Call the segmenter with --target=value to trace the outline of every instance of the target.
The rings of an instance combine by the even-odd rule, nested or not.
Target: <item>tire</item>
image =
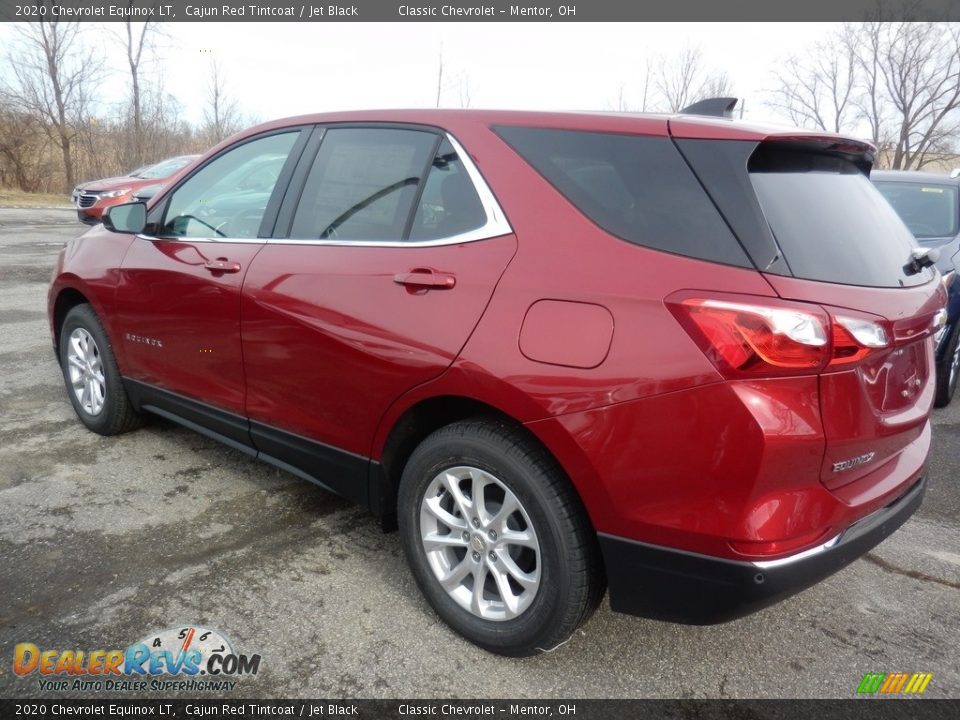
[[[96,314],[88,304],[74,306],[67,314],[61,327],[59,347],[60,363],[68,396],[79,418],[87,428],[101,435],[115,435],[132,430],[140,425],[141,418],[131,404],[124,388],[111,345]]]
[[[454,423],[433,433],[416,448],[403,470],[398,496],[398,520],[404,552],[419,587],[434,610],[457,633],[490,652],[511,656],[525,656],[551,650],[563,643],[597,606],[606,587],[596,537],[578,498],[554,460],[519,429],[495,420],[477,419]],[[484,497],[481,506],[474,504],[474,495]],[[446,588],[441,583],[441,577],[449,578]],[[482,586],[473,581],[484,578]]]
[[[938,408],[948,405],[951,401],[960,378],[960,322],[958,321],[952,330],[952,336],[947,346],[945,356],[942,362],[936,366],[936,390],[934,406]]]

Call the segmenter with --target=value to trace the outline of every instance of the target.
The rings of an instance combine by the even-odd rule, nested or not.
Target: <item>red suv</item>
[[[69,397],[84,425],[106,436],[133,429],[144,411],[164,416],[369,507],[399,533],[414,576],[435,611],[460,634],[494,652],[521,656],[557,646],[591,613],[608,585],[613,610],[675,621],[707,624],[736,618],[799,591],[851,562],[900,526],[922,502],[934,387],[932,336],[943,321],[944,291],[932,263],[868,179],[874,148],[840,136],[769,130],[716,118],[469,111],[395,111],[306,116],[263,124],[217,146],[150,202],[113,206],[103,222],[62,250],[49,294],[49,318]]]
[[[75,187],[70,197],[77,209],[78,220],[87,224],[96,224],[100,222],[104,210],[111,206],[128,202],[133,199],[137,191],[149,186],[155,186],[168,180],[201,155],[185,155],[172,158],[134,170],[123,176],[108,178],[84,183]]]

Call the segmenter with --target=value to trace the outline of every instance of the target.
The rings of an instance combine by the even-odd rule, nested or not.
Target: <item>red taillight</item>
[[[723,370],[739,375],[793,374],[821,370],[828,358],[828,318],[815,308],[810,311],[789,307],[771,306],[711,299],[689,298],[678,304],[692,323],[702,347],[714,363]]]
[[[832,357],[830,367],[846,365],[859,362],[865,358],[877,349],[889,346],[889,336],[882,324],[876,321],[837,315],[834,319],[832,330]]]
[[[779,301],[743,302],[732,300],[688,297],[677,302],[667,302],[673,312],[711,360],[726,376],[747,377],[816,373],[835,367],[841,369],[861,361],[877,349],[889,347],[889,335],[881,322],[872,319],[842,315],[831,316],[820,306]]]

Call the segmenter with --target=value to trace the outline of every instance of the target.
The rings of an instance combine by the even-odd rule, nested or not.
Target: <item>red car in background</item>
[[[126,175],[87,182],[75,187],[71,195],[71,200],[77,208],[78,220],[91,225],[101,222],[102,212],[108,207],[131,201],[136,191],[147,186],[161,184],[201,156],[195,154],[173,157],[154,164],[141,167]]]
[[[161,415],[349,498],[396,526],[415,579],[438,615],[463,636],[494,652],[521,656],[557,647],[591,613],[608,587],[612,610],[693,624],[728,621],[796,593],[855,560],[906,522],[923,498],[935,388],[933,337],[944,324],[946,292],[932,261],[869,179],[875,148],[852,138],[743,124],[713,117],[414,110],[311,115],[263,124],[220,144],[150,200],[111,207],[100,226],[66,244],[49,290],[49,320],[69,399],[86,427],[107,436],[136,428],[143,413]]]

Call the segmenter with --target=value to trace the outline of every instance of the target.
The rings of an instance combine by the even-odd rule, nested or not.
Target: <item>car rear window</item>
[[[896,182],[877,180],[873,181],[880,192],[891,205],[917,239],[947,238],[955,236],[958,232],[958,189],[956,185],[930,183]]]
[[[765,217],[793,275],[800,278],[853,285],[880,287],[896,287],[922,284],[931,278],[928,272],[908,275],[904,269],[916,244],[913,236],[887,201],[854,163],[837,156],[770,146],[761,144],[748,163],[749,175]]]
[[[744,267],[752,266],[749,259],[669,138],[497,125],[494,130],[504,140],[589,219],[611,234],[638,245],[705,260]]]

